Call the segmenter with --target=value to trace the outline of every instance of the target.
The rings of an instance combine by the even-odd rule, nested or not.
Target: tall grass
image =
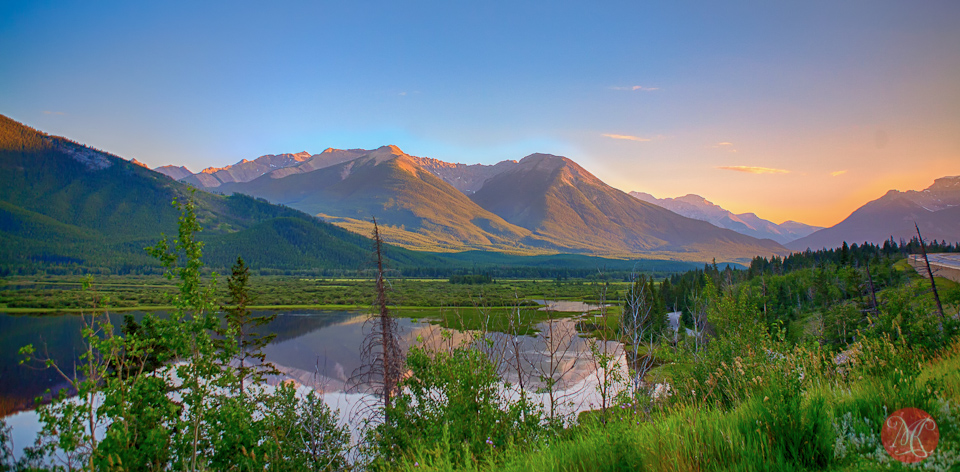
[[[599,471],[607,470],[656,471],[718,471],[873,470],[905,470],[911,467],[890,459],[880,442],[880,428],[888,414],[907,406],[925,409],[939,424],[940,441],[934,455],[918,465],[930,470],[960,470],[960,341],[933,359],[926,359],[922,353],[883,339],[859,345],[850,362],[841,367],[831,362],[819,370],[810,362],[810,353],[799,349],[793,356],[792,373],[805,355],[805,375],[800,383],[781,377],[765,383],[731,409],[683,398],[645,412],[624,407],[605,425],[590,417],[557,437],[530,448],[509,450],[484,462],[465,461],[454,463],[440,449],[458,445],[432,446],[433,453],[413,453],[399,467],[409,470]],[[769,363],[767,374],[773,374],[777,363]]]

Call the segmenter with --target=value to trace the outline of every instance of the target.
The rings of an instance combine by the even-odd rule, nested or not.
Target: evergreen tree
[[[242,258],[238,256],[236,263],[232,267],[232,273],[228,280],[229,301],[228,306],[223,308],[226,314],[226,330],[220,334],[232,335],[234,346],[236,350],[235,359],[239,364],[236,370],[238,393],[244,395],[244,381],[250,378],[255,384],[262,383],[264,374],[276,373],[274,366],[266,362],[262,349],[276,337],[276,333],[266,334],[257,332],[256,328],[268,324],[276,318],[276,314],[261,316],[253,316],[248,307],[252,300],[248,290],[249,270]],[[229,336],[224,340],[230,340]]]

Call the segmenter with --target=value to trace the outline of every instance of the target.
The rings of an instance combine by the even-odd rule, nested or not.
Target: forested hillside
[[[142,249],[156,242],[160,234],[176,234],[178,213],[171,201],[192,199],[197,203],[199,224],[204,228],[205,258],[209,266],[219,269],[228,267],[238,254],[244,254],[252,268],[295,269],[330,269],[359,270],[367,267],[370,250],[369,238],[327,224],[299,211],[242,195],[226,197],[193,190],[189,186],[116,156],[58,137],[52,137],[0,115],[0,272],[5,274],[28,273],[41,269],[54,273],[70,273],[80,271],[127,273],[159,271],[159,265]],[[428,266],[440,264],[433,256],[387,247],[387,256],[398,268],[407,265]]]

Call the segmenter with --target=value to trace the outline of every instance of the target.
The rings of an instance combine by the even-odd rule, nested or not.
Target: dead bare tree
[[[636,401],[645,386],[645,377],[653,368],[655,364],[655,350],[660,334],[655,328],[653,308],[646,284],[642,277],[634,277],[634,281],[625,296],[625,302],[620,325],[621,335],[627,345],[630,393]],[[638,402],[632,401],[635,411]],[[641,354],[641,348],[645,348],[646,352]]]
[[[373,221],[374,227],[373,238],[377,268],[376,279],[376,287],[375,314],[368,319],[364,326],[366,333],[361,349],[361,366],[352,374],[351,382],[353,389],[369,388],[376,401],[371,404],[365,404],[353,414],[369,419],[372,424],[378,421],[388,422],[392,399],[395,395],[403,372],[404,362],[403,352],[400,346],[397,321],[389,314],[386,283],[383,266],[383,248],[378,226],[375,217]]]
[[[558,419],[557,409],[564,404],[570,402],[581,393],[582,388],[570,388],[569,376],[573,373],[583,354],[583,343],[581,343],[573,320],[557,317],[555,311],[548,306],[546,310],[547,314],[547,320],[541,324],[544,328],[538,333],[537,343],[543,345],[543,357],[531,363],[532,370],[540,382],[540,386],[536,389],[536,393],[546,395],[547,416],[552,420]]]
[[[505,367],[504,363],[506,346],[502,340],[498,342],[502,337],[493,335],[490,328],[492,320],[492,311],[487,304],[482,292],[473,300],[473,309],[476,310],[479,321],[479,325],[478,329],[470,330],[469,342],[473,348],[483,352],[486,358],[493,363],[500,378],[503,378],[504,371]],[[461,319],[461,331],[467,332],[465,322]]]
[[[941,332],[943,331],[944,314],[941,302],[937,289],[934,275],[930,265],[926,250],[925,245],[918,226],[915,221],[915,226],[920,244],[931,286],[940,319],[939,327]]]
[[[590,356],[593,366],[593,374],[597,383],[596,390],[600,400],[600,420],[602,424],[606,424],[607,418],[607,412],[622,385],[624,378],[620,363],[624,353],[622,344],[616,341],[616,332],[608,325],[607,318],[606,287],[604,284],[601,289],[599,298],[600,322],[594,325],[595,338],[590,341]]]
[[[517,375],[517,385],[521,402],[526,401],[527,374],[523,368],[523,360],[524,356],[523,343],[523,335],[520,331],[522,313],[520,307],[518,294],[514,293],[514,305],[508,314],[507,325],[506,347],[505,351],[504,362],[510,368],[514,369]]]
[[[705,331],[708,323],[708,299],[702,288],[695,288],[691,294],[688,301],[688,310],[690,311],[694,325],[694,357],[699,358],[700,353],[704,348],[706,344],[706,335]]]

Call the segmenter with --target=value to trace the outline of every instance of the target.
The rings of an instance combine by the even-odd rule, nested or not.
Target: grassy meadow
[[[100,297],[100,306],[113,310],[148,310],[169,308],[169,297],[177,291],[176,283],[161,276],[104,276],[95,278],[91,291],[82,290],[84,278],[77,276],[46,276],[42,277],[8,277],[0,282],[0,311],[13,313],[77,311],[90,306],[93,296]],[[598,296],[600,286],[606,286],[612,294],[625,292],[629,284],[623,281],[605,282],[575,280],[525,279],[507,279],[485,284],[454,284],[445,279],[391,279],[389,283],[389,303],[394,309],[423,308],[532,305],[531,299],[560,299],[591,300]],[[266,309],[308,308],[365,309],[373,305],[374,282],[370,279],[326,278],[304,278],[288,276],[253,276],[250,283],[251,308]],[[213,296],[226,304],[228,293],[222,277]]]

